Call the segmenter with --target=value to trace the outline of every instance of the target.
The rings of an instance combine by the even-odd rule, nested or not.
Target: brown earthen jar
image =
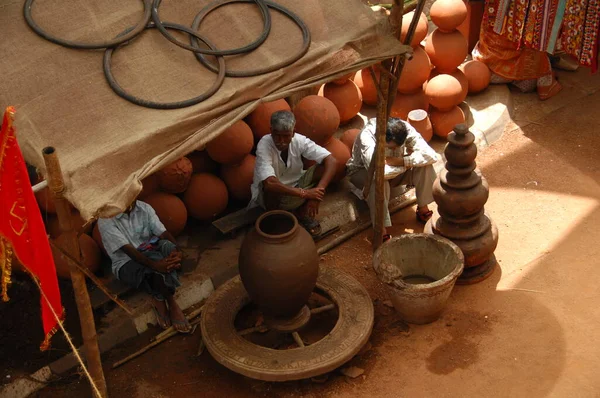
[[[319,268],[319,259],[314,241],[306,230],[299,226],[297,219],[291,213],[279,210],[263,213],[255,223],[255,228],[246,236],[242,244],[239,255],[239,271],[242,282],[252,301],[258,305],[265,315],[279,317],[295,316],[307,302],[315,286]]]

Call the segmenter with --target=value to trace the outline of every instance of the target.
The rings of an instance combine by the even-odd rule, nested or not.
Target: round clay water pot
[[[344,132],[340,138],[340,141],[346,145],[352,154],[352,152],[353,146],[356,139],[362,130],[358,129],[349,129]]]
[[[457,124],[465,123],[465,116],[461,108],[456,106],[447,111],[442,111],[434,108],[430,110],[430,118],[433,128],[434,134],[445,139]]]
[[[293,111],[296,118],[296,131],[301,134],[309,138],[320,145],[325,145],[333,135],[339,126],[340,122],[340,115],[334,103],[327,98],[316,95],[309,95],[298,102]]]
[[[187,190],[184,194],[183,200],[190,216],[202,221],[207,221],[212,219],[221,213],[226,209],[228,201],[228,192],[225,184],[221,179],[211,174],[203,173],[193,175]]]
[[[192,162],[193,173],[204,173],[202,172],[210,173],[214,173],[218,170],[218,165],[208,154],[206,150],[200,151],[195,151],[187,155],[187,158]]]
[[[466,3],[462,0],[436,0],[431,7],[430,12],[430,16],[433,23],[441,30],[445,32],[450,32],[458,28],[458,26],[462,24],[467,17],[468,12]]]
[[[468,82],[468,90],[470,94],[475,94],[480,92],[484,90],[489,86],[491,77],[491,72],[487,65],[480,61],[476,60],[472,60],[463,64],[459,68],[464,74]]]
[[[428,23],[426,15],[423,13],[421,13],[413,38],[410,44],[413,48],[417,48],[422,41],[424,40],[428,33]],[[404,14],[402,18],[401,38],[401,42],[404,43],[410,25],[415,11],[411,11],[411,12]]]
[[[414,127],[416,131],[420,133],[423,138],[428,142],[432,139],[433,135],[433,128],[430,120],[426,111],[422,109],[417,109],[409,112],[408,117],[408,121],[410,125]]]
[[[332,83],[336,84],[341,85],[345,84],[348,80],[350,80],[354,77],[355,73],[356,72],[351,72],[339,78],[332,81]]]
[[[334,176],[333,181],[338,181],[342,180],[345,176],[346,166],[346,162],[351,158],[351,152],[345,144],[336,138],[331,138],[328,144],[323,147],[328,150],[337,161],[337,167],[336,172]]]
[[[172,235],[177,236],[183,231],[187,222],[187,216],[188,216],[186,207],[181,199],[175,195],[162,192],[157,192],[146,197],[143,201],[151,206],[155,211],[158,217],[165,227]]]
[[[256,157],[250,154],[246,156],[242,162],[238,165],[230,165],[222,167],[221,172],[221,177],[225,183],[231,197],[242,202],[249,202],[251,198],[251,185],[253,180]]]
[[[239,271],[242,282],[250,297],[266,315],[287,317],[295,315],[307,302],[315,286],[319,269],[319,259],[314,241],[306,230],[299,226],[297,219],[290,213],[283,211],[278,210],[265,213],[258,218],[252,231],[246,235],[240,249],[239,258]]]
[[[162,191],[175,194],[184,192],[187,188],[193,171],[193,167],[191,161],[186,157],[182,157],[160,170],[156,173],[159,183],[159,185]]]
[[[457,30],[447,33],[436,29],[429,37],[426,43],[425,50],[429,57],[432,64],[437,68],[440,73],[450,73],[458,67],[466,58],[468,51],[468,43],[466,38]]]
[[[56,214],[56,208],[54,203],[52,199],[52,195],[49,189],[49,187],[45,187],[45,188],[41,190],[34,194],[36,198],[38,205],[42,211],[47,213]]]
[[[357,72],[354,78],[354,82],[357,86],[361,92],[362,96],[363,102],[368,105],[375,106],[378,100],[377,94],[377,90],[368,68],[362,70]],[[376,76],[378,79],[380,74],[376,72]]]
[[[104,246],[102,239],[101,234],[99,230],[98,223],[95,223],[95,224],[92,230],[92,237],[100,249],[104,254],[108,255]]]
[[[431,66],[429,58],[425,50],[420,47],[415,47],[412,60],[406,60],[404,67],[400,76],[400,80],[398,86],[398,92],[406,94],[413,93],[422,89],[424,83],[429,79],[431,71]]]
[[[82,264],[93,273],[97,272],[99,270],[101,261],[101,253],[99,248],[93,238],[85,234],[83,234],[78,237],[80,247]],[[55,264],[57,275],[59,278],[66,279],[71,279],[69,262],[64,254],[55,247],[51,246],[51,249]],[[61,235],[53,241],[57,246],[63,249],[67,247],[65,235]]]
[[[264,136],[271,133],[270,132],[271,115],[277,111],[291,111],[291,108],[285,99],[281,99],[269,102],[260,103],[255,110],[251,112],[245,120],[251,129],[255,140],[257,143]]]
[[[362,107],[362,95],[357,85],[352,80],[348,80],[343,84],[328,83],[323,86],[323,96],[331,101],[338,110],[340,118],[340,124],[346,123],[356,116]]]
[[[462,88],[462,92],[461,99],[459,103],[465,100],[469,92],[469,82],[467,78],[461,69],[456,69],[450,73],[445,73],[455,78],[459,81]],[[431,73],[429,80],[441,74],[435,67]]]
[[[206,149],[210,157],[217,162],[223,164],[239,164],[246,155],[250,153],[254,144],[254,137],[250,128],[244,121],[239,120],[207,144]]]
[[[407,94],[397,93],[396,97],[391,109],[390,116],[406,120],[410,111],[417,109],[429,110],[429,102],[425,93],[422,89],[412,94]]]
[[[160,188],[159,178],[155,173],[141,180],[142,190],[138,196],[138,199],[142,199],[159,190]]]
[[[441,74],[432,78],[428,83],[425,89],[425,94],[431,106],[443,111],[448,111],[462,102],[463,98],[463,89],[459,81],[453,76],[446,74]]]
[[[49,234],[51,238],[56,238],[62,234],[59,223],[57,215],[48,214],[44,219],[46,228],[46,232]],[[79,213],[76,209],[72,209],[71,214],[71,223],[72,227],[75,231],[79,233],[81,232],[86,233],[91,232],[91,223],[88,227],[87,226],[85,232],[83,227],[86,223]]]

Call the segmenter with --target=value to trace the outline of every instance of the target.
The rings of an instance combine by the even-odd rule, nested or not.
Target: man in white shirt
[[[417,210],[416,215],[419,222],[424,223],[433,215],[427,206],[433,202],[432,187],[436,177],[433,165],[440,157],[410,124],[398,118],[389,118],[386,133],[386,158],[384,174],[385,181],[384,228],[392,226],[388,206],[391,187],[398,187],[402,185],[415,186],[417,202]],[[376,128],[376,118],[369,120],[355,141],[351,157],[347,163],[347,172],[353,185],[362,190],[366,182],[368,169],[375,152],[376,140],[375,134]],[[373,221],[375,214],[375,184],[371,184],[370,191],[367,200]],[[384,235],[384,240],[388,240],[390,237],[385,228]]]
[[[318,213],[319,205],[325,194],[325,190],[335,174],[337,162],[329,152],[306,137],[294,132],[295,118],[292,112],[286,111],[277,111],[271,115],[271,134],[263,137],[257,145],[254,178],[251,189],[252,197],[249,207],[260,206],[267,210],[280,209],[290,211],[294,211],[300,223],[314,236],[321,234],[320,225],[314,218]],[[307,170],[303,170],[303,164],[302,157],[318,162]]]
[[[153,208],[147,203],[140,201],[134,201],[126,211],[110,219],[98,219],[98,225],[104,246],[112,262],[112,270],[115,277],[133,288],[146,292],[152,297],[155,312],[159,326],[165,329],[172,325],[180,332],[187,333],[192,328],[174,298],[175,289],[181,285],[176,272],[181,266],[182,254],[176,247],[175,240],[160,221]]]

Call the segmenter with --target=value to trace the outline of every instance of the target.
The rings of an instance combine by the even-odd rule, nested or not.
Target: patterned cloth
[[[563,21],[563,32],[561,38],[563,48],[566,53],[575,57],[581,65],[590,66],[594,72],[597,70],[598,62],[598,45],[600,25],[600,0],[566,0],[566,9]]]

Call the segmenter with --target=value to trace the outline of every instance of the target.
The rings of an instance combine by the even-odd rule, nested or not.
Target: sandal
[[[164,330],[168,329],[171,325],[171,321],[169,317],[167,316],[161,315],[157,308],[153,305],[153,310],[155,314],[159,327]]]
[[[562,85],[559,82],[557,77],[553,77],[553,81],[550,86],[547,87],[543,86],[538,86],[537,90],[538,96],[539,99],[543,101],[548,99],[554,96],[559,93],[562,89]]]
[[[299,217],[298,220],[302,227],[308,231],[313,238],[318,237],[321,233],[322,232],[320,223],[315,219],[308,217]]]
[[[382,239],[382,243],[384,243],[390,240],[393,237],[389,234],[385,234]]]
[[[186,321],[171,320],[173,326],[179,333],[183,333],[186,334],[190,333],[192,329],[191,325],[187,319],[184,320]]]
[[[423,224],[427,223],[428,220],[432,217],[433,213],[434,212],[430,210],[425,213],[420,213],[418,209],[416,212],[416,217],[417,221]]]

